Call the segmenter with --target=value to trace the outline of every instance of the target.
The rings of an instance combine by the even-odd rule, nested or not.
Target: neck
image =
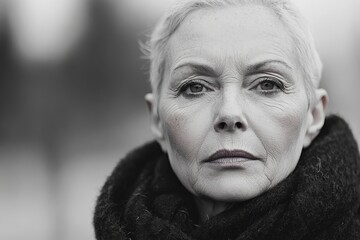
[[[197,206],[201,222],[207,221],[210,217],[214,216],[222,212],[226,209],[231,205],[231,203],[221,202],[205,199],[195,197],[195,201]]]

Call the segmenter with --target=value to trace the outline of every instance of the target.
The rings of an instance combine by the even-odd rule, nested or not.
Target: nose
[[[222,98],[219,102],[214,124],[214,128],[216,132],[228,132],[243,131],[247,129],[248,125],[243,111],[246,105],[242,100],[241,102],[241,96],[239,96],[239,93],[229,93],[229,91],[226,95],[224,94]]]
[[[238,129],[243,129],[244,127],[243,123],[242,122],[237,120],[236,118],[232,117],[231,117],[222,118],[222,119],[216,123],[214,127],[217,132],[225,131],[226,132],[232,132]]]

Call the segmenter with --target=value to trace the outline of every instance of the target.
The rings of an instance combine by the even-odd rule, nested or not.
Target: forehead
[[[239,67],[259,61],[265,61],[268,59],[286,62],[290,66],[295,65],[295,58],[293,42],[286,28],[272,10],[259,5],[244,5],[246,6],[216,8],[212,9],[203,9],[195,11],[188,15],[176,31],[169,40],[167,62],[167,68],[170,70],[180,63],[193,60],[210,62],[217,65],[220,68],[231,62]]]

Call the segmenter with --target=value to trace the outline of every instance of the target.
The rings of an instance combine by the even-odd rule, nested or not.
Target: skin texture
[[[303,79],[299,69],[292,39],[281,21],[268,8],[250,5],[239,7],[198,10],[190,14],[171,37],[168,45],[169,51],[166,61],[166,69],[160,93],[158,106],[154,107],[154,97],[150,93],[146,96],[153,118],[153,130],[164,151],[168,153],[171,165],[175,173],[185,187],[194,195],[203,219],[223,211],[229,203],[251,199],[273,187],[288,176],[296,166],[303,148],[309,145],[323,125],[326,100],[326,92],[320,89],[316,91],[316,102],[309,107]],[[252,154],[255,160],[244,157],[222,158],[214,162],[203,162],[218,150],[241,150]]]

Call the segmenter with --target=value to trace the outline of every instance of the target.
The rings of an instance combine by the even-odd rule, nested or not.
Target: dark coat
[[[236,239],[240,240],[277,239],[321,239],[326,240],[333,239],[360,240],[360,161],[358,147],[348,126],[343,120],[336,116],[332,116],[327,118],[324,126],[319,135],[308,148],[304,149],[296,168],[286,179],[270,190],[260,196],[244,202],[236,203],[232,207],[200,224],[193,198],[180,183],[171,168],[167,157],[156,142],[152,142],[134,151],[121,161],[107,180],[97,201],[94,219],[95,232],[97,240],[124,239],[148,240],[153,239],[198,239],[207,240]]]

